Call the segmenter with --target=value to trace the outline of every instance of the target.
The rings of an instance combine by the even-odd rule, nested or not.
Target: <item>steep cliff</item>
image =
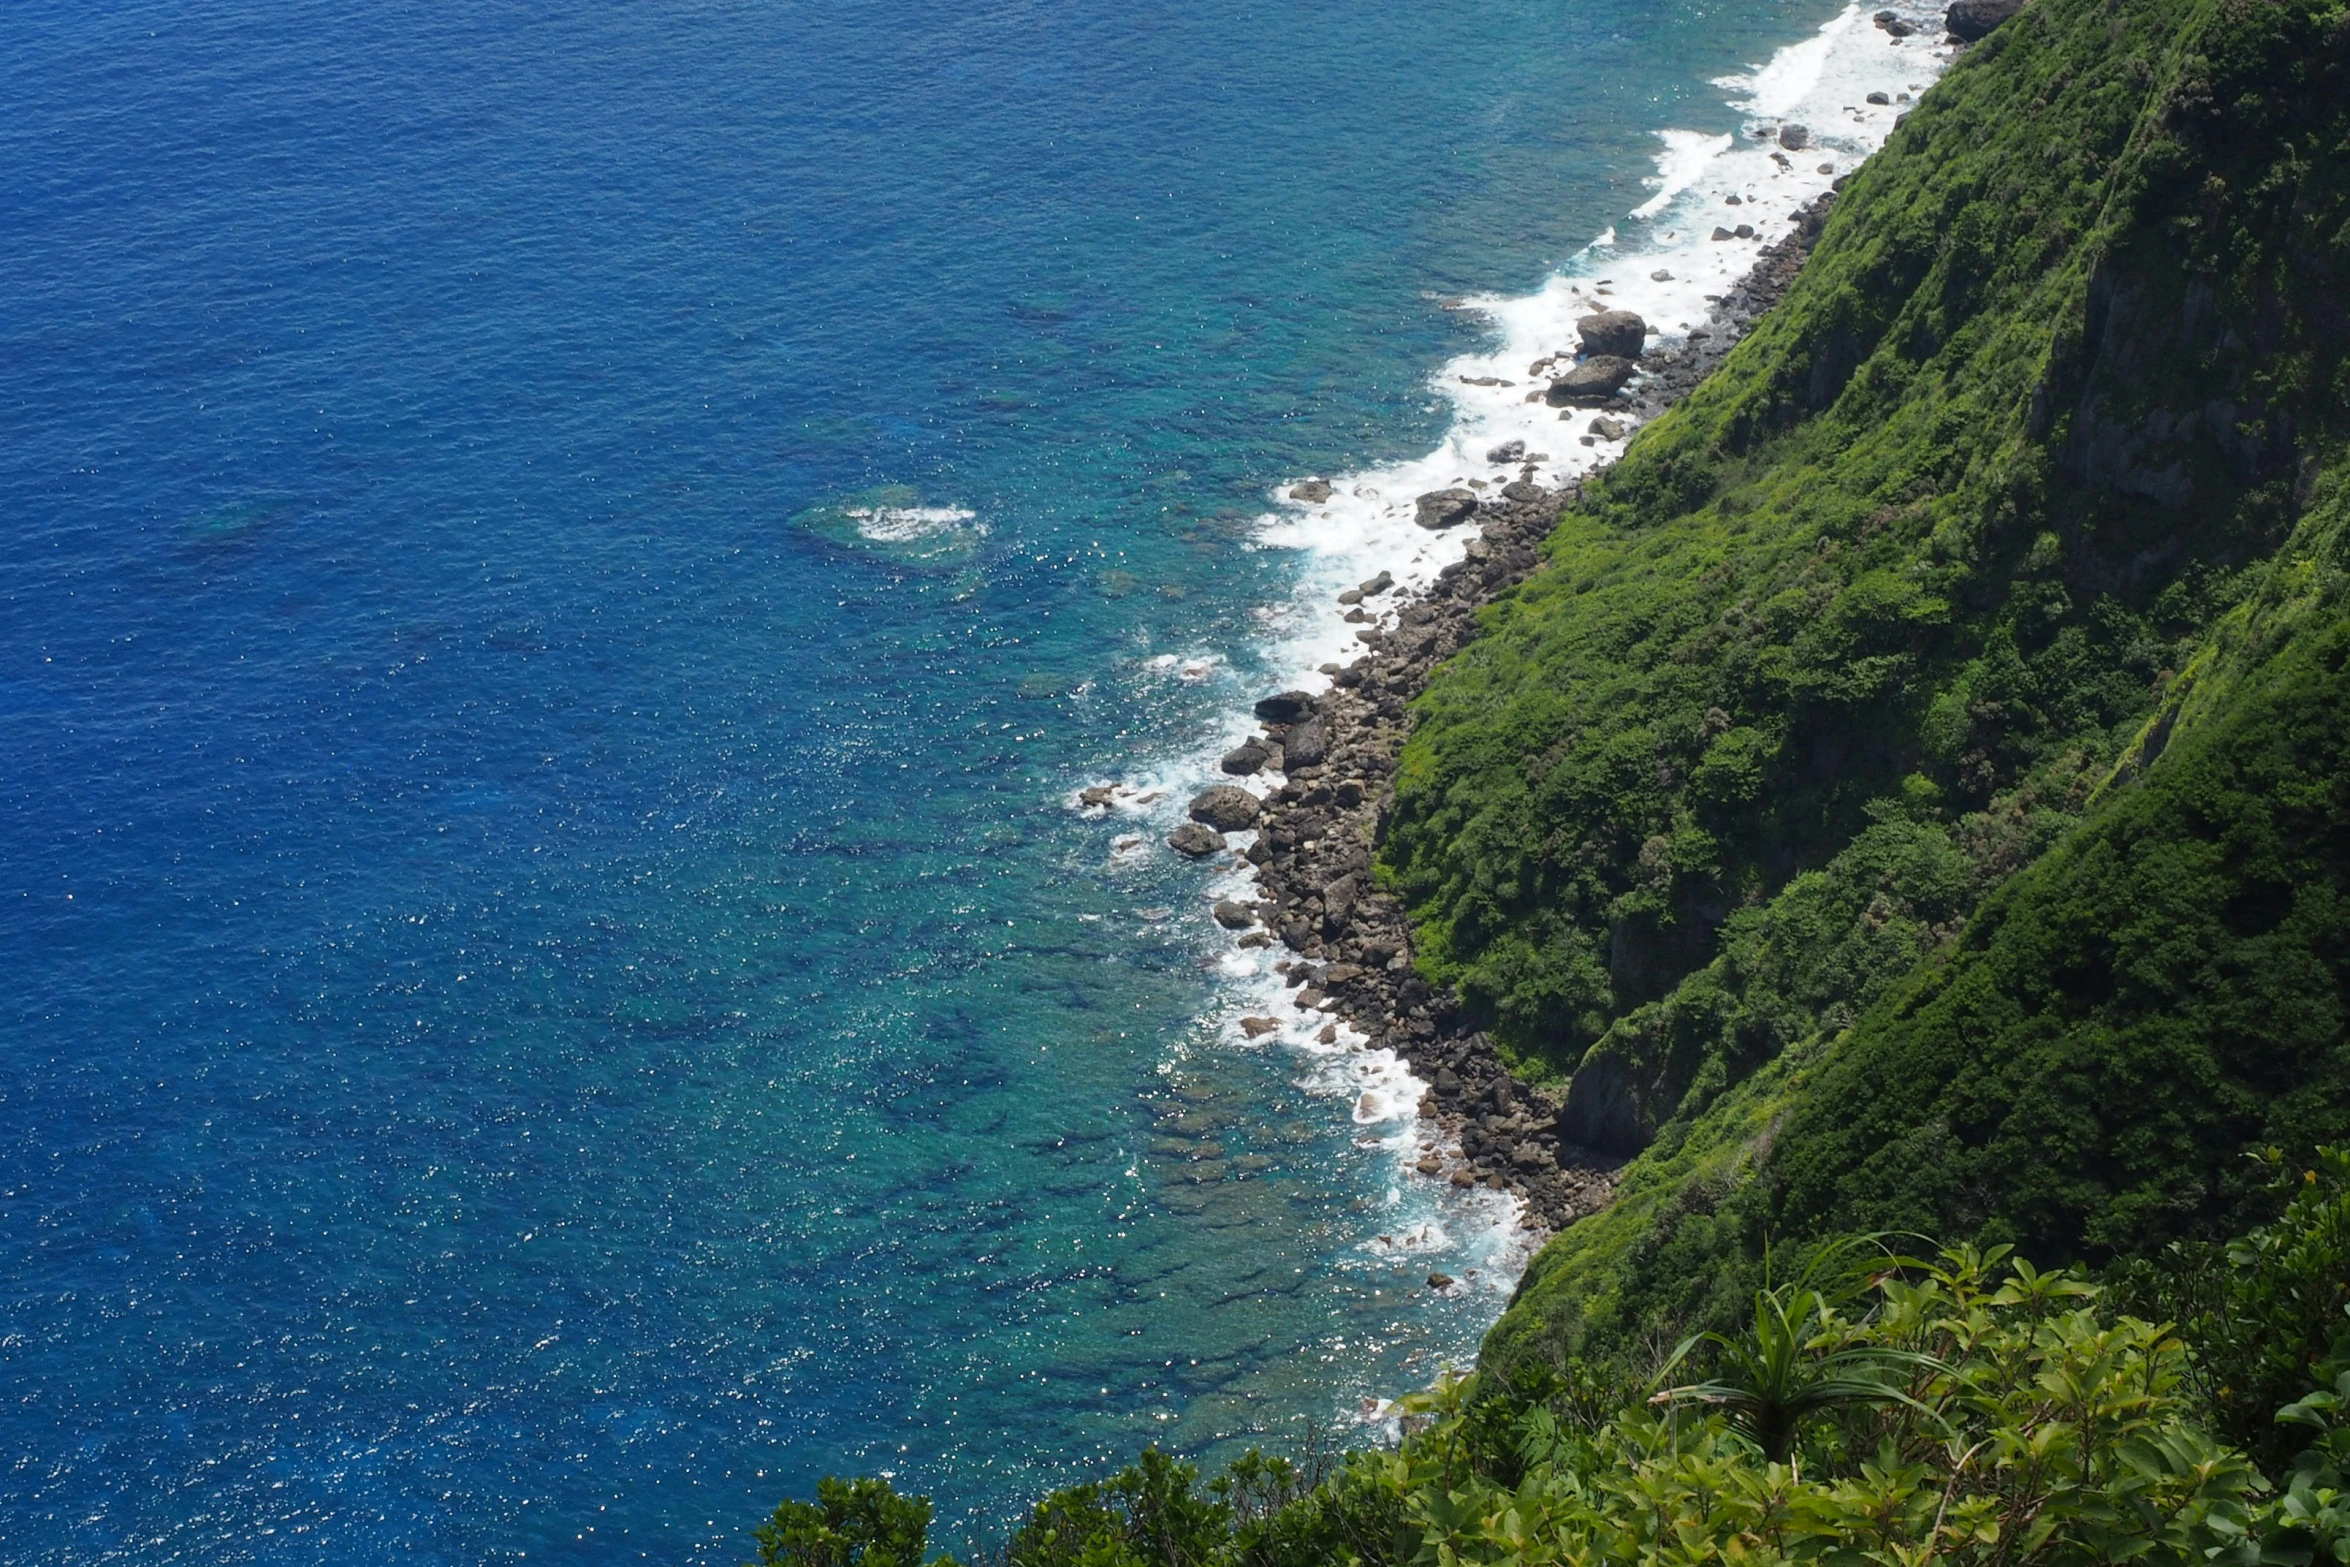
[[[1569,1230],[1540,1259],[1488,1352],[1654,1341],[1739,1296],[1769,1242],[1861,1224],[2027,1239],[2041,1257],[2105,1256],[2239,1220],[2238,1153],[2350,1132],[2350,1061],[2343,1049],[2350,827],[2342,722],[2344,495],[2335,477],[2350,397],[2350,21],[2332,0],[2039,0],[1962,59],[1844,193],[1801,280],[1712,380],[1654,425],[1550,540],[1548,567],[1487,614],[1483,634],[1434,680],[1403,758],[1382,870],[1413,911],[1427,977],[1452,986],[1528,1071],[1567,1080],[1566,1134],[1636,1160],[1615,1209]]]

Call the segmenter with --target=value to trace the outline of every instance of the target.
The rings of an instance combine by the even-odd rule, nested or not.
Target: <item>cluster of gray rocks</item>
[[[1293,990],[1292,1007],[1344,1019],[1376,1045],[1394,1049],[1431,1086],[1419,1109],[1444,1132],[1444,1144],[1418,1161],[1425,1177],[1516,1193],[1537,1228],[1555,1229],[1606,1204],[1618,1162],[1562,1136],[1559,1099],[1508,1072],[1488,1035],[1470,1025],[1454,998],[1430,986],[1414,971],[1409,928],[1401,908],[1375,885],[1370,861],[1413,699],[1434,667],[1475,635],[1475,610],[1536,569],[1539,546],[1581,487],[1545,488],[1528,465],[1520,478],[1490,493],[1445,490],[1419,499],[1418,520],[1436,530],[1477,523],[1462,559],[1444,569],[1424,594],[1402,596],[1387,572],[1341,594],[1365,651],[1349,664],[1324,666],[1333,686],[1324,694],[1284,691],[1255,704],[1262,731],[1221,759],[1228,776],[1275,774],[1283,781],[1263,799],[1236,784],[1212,786],[1189,803],[1188,820],[1166,840],[1177,852],[1203,860],[1229,851],[1228,834],[1256,832],[1241,855],[1257,872],[1258,900],[1217,902],[1213,917],[1245,946],[1285,948],[1277,967]],[[1802,214],[1789,238],[1771,247],[1683,346],[1646,355],[1602,405],[1652,415],[1705,377],[1753,318],[1778,300],[1816,239],[1832,194]],[[1582,323],[1586,363],[1606,346],[1638,352],[1646,324],[1608,311]],[[1530,459],[1514,442],[1487,455],[1499,466]],[[1241,1025],[1252,1037],[1277,1029],[1275,1018],[1246,1018]],[[1372,610],[1393,603],[1392,622]]]

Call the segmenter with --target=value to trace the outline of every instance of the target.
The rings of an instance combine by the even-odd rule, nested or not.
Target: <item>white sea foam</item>
[[[1383,570],[1394,573],[1396,590],[1365,605],[1390,625],[1396,599],[1427,588],[1442,568],[1461,557],[1473,527],[1434,533],[1416,526],[1413,503],[1421,493],[1464,485],[1492,491],[1530,465],[1538,482],[1557,487],[1619,455],[1621,441],[1581,442],[1593,415],[1527,400],[1547,383],[1530,367],[1576,350],[1575,319],[1606,307],[1640,312],[1662,345],[1678,344],[1753,266],[1762,248],[1788,235],[1799,212],[1882,143],[1905,108],[1949,63],[1937,9],[1894,0],[1919,31],[1896,42],[1854,4],[1810,36],[1722,86],[1745,121],[1735,134],[1663,129],[1650,196],[1530,295],[1466,300],[1492,323],[1490,343],[1443,366],[1431,388],[1454,408],[1446,438],[1424,457],[1330,478],[1334,493],[1321,505],[1289,500],[1285,481],[1257,532],[1257,547],[1298,551],[1302,566],[1293,599],[1260,613],[1264,673],[1249,684],[1209,651],[1155,658],[1160,678],[1229,682],[1236,698],[1277,687],[1328,688],[1320,666],[1349,661],[1363,649],[1333,594]],[[1425,1087],[1404,1061],[1344,1024],[1299,1008],[1272,965],[1287,955],[1281,948],[1238,949],[1207,918],[1213,900],[1254,898],[1253,876],[1227,856],[1214,861],[1193,911],[1226,989],[1219,1034],[1231,1047],[1291,1051],[1304,1089],[1343,1109],[1359,1147],[1390,1176],[1356,1255],[1368,1266],[1408,1248],[1416,1262],[1438,1266],[1497,1313],[1531,1253],[1522,1204],[1503,1194],[1421,1177],[1411,1167],[1441,1139],[1416,1111]],[[1254,729],[1244,701],[1188,755],[1166,758],[1121,780],[1108,810],[1120,818],[1127,848],[1111,864],[1143,866],[1199,787],[1233,781],[1263,795],[1279,778],[1225,779],[1215,758]],[[1809,146],[1782,150],[1778,132],[1797,123],[1809,130]],[[1486,454],[1521,441],[1528,458],[1493,462]],[[1713,229],[1752,225],[1752,239],[1713,240]],[[1247,1035],[1243,1017],[1275,1018],[1278,1029]],[[1372,1424],[1389,1418],[1383,1404],[1360,1412]],[[1894,101],[1868,105],[1873,90]]]
[[[975,512],[955,507],[924,507],[860,506],[842,508],[843,515],[854,520],[857,532],[866,539],[884,544],[903,544],[958,533],[974,523]],[[968,531],[984,535],[985,525],[973,525]]]
[[[1701,180],[1715,160],[1734,146],[1737,140],[1731,133],[1708,135],[1691,131],[1667,129],[1655,133],[1667,148],[1659,158],[1659,174],[1650,181],[1657,193],[1630,214],[1637,219],[1651,219],[1661,213],[1678,197]]]

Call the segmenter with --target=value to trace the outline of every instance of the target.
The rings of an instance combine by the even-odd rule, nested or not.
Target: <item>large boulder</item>
[[[1468,489],[1450,489],[1423,494],[1417,498],[1415,519],[1420,526],[1433,530],[1448,528],[1466,521],[1474,514],[1477,504],[1477,495]]]
[[[1800,124],[1786,124],[1779,130],[1777,139],[1781,148],[1790,151],[1802,150],[1810,145],[1811,137],[1807,127]]]
[[[1221,832],[1230,832],[1251,829],[1256,824],[1261,808],[1257,797],[1246,790],[1232,785],[1215,785],[1196,796],[1189,804],[1187,813],[1191,820]]]
[[[1267,758],[1267,752],[1263,746],[1250,742],[1224,754],[1219,765],[1223,773],[1239,776],[1254,774],[1263,768]]]
[[[1285,733],[1283,748],[1283,770],[1290,771],[1305,767],[1319,766],[1326,758],[1328,750],[1327,733],[1321,721],[1316,718],[1295,724]]]
[[[1226,841],[1221,834],[1201,824],[1188,822],[1176,828],[1165,840],[1169,847],[1190,858],[1200,859],[1226,848]]]
[[[1317,700],[1313,694],[1302,690],[1291,690],[1263,698],[1254,704],[1253,712],[1258,719],[1269,724],[1292,724],[1314,711]]]
[[[1322,895],[1325,907],[1324,930],[1326,935],[1335,938],[1347,929],[1358,898],[1360,881],[1357,876],[1351,874],[1337,879],[1323,888]]]
[[[1946,11],[1945,22],[1948,33],[1964,42],[1978,41],[2020,12],[2026,0],[1955,0]]]
[[[1554,407],[1562,407],[1606,403],[1619,392],[1637,370],[1634,361],[1620,356],[1600,355],[1581,362],[1553,382],[1544,395],[1545,402]]]
[[[1328,480],[1316,478],[1304,481],[1292,487],[1288,493],[1291,499],[1312,504],[1319,504],[1328,501],[1333,493],[1333,485]]]
[[[1576,326],[1586,355],[1634,359],[1640,358],[1648,330],[1647,325],[1641,316],[1631,311],[1613,309],[1580,318]]]

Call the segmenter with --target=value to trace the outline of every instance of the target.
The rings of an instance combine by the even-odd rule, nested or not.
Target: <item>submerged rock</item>
[[[1325,503],[1334,492],[1333,484],[1324,479],[1316,478],[1304,481],[1292,487],[1288,493],[1290,499],[1313,504]]]

